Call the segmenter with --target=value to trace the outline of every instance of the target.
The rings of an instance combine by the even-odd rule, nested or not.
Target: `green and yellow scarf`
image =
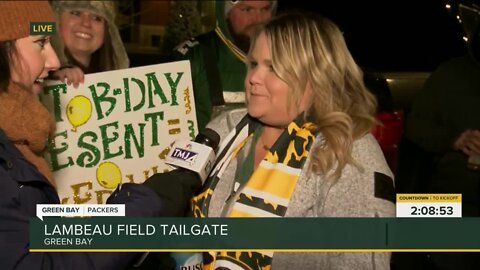
[[[317,133],[316,125],[309,119],[305,120],[303,113],[289,124],[252,174],[244,184],[236,178],[232,195],[234,200],[230,205],[230,209],[227,215],[229,217],[283,217],[287,210],[292,195],[305,162]],[[222,142],[216,164],[204,186],[204,191],[192,199],[192,206],[195,217],[208,217],[208,210],[213,193],[218,182],[222,180],[222,175],[232,161],[236,159],[238,154],[255,135],[262,131],[262,124],[247,114]],[[253,252],[219,252],[214,257],[212,263],[205,265],[203,269],[214,269],[221,267],[240,269],[270,269],[273,253]]]

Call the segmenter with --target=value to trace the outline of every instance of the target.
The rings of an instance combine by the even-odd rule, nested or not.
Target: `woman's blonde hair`
[[[324,136],[324,141],[312,151],[310,170],[338,179],[343,169],[347,163],[356,164],[351,156],[353,145],[353,141],[366,134],[376,121],[374,115],[376,108],[376,99],[363,84],[363,73],[351,56],[341,32],[337,26],[327,18],[311,13],[290,12],[278,16],[259,28],[256,38],[261,32],[266,34],[271,53],[273,69],[280,79],[288,83],[291,93],[288,108],[298,105],[308,86],[312,91],[312,97],[305,112],[305,116],[314,116],[319,132]],[[252,48],[255,41],[254,37]]]

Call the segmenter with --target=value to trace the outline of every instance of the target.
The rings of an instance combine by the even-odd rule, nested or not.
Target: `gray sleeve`
[[[393,192],[393,175],[388,166],[378,144],[370,134],[355,142],[352,156],[361,165],[362,170],[352,165],[347,165],[343,171],[341,178],[332,184],[327,182],[322,176],[316,175],[300,178],[295,191],[297,193],[288,210],[291,216],[324,217],[395,217],[395,206],[392,201],[376,194],[375,183],[375,173],[381,173],[384,177],[386,184],[390,186],[390,191]],[[327,269],[331,270],[370,269],[390,269],[390,252],[315,252],[310,253],[274,253],[272,265],[272,270],[283,269]]]
[[[352,165],[347,165],[341,177],[336,184],[331,187],[327,194],[324,209],[320,212],[322,216],[361,217],[395,217],[395,212],[393,179],[393,175],[387,164],[378,144],[370,134],[355,142],[352,155],[361,167],[361,171]],[[380,252],[348,253],[327,253],[323,263],[330,269],[390,269],[390,264],[391,252]],[[381,175],[384,181],[382,185],[388,185],[388,196],[379,194],[377,175]]]

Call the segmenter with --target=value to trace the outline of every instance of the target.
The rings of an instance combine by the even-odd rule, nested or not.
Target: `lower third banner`
[[[456,218],[452,219],[436,218],[206,218],[202,219],[188,218],[140,218],[118,217],[70,218],[58,218],[46,217],[43,221],[37,218],[30,219],[30,250],[34,252],[55,251],[124,251],[237,250],[257,249],[282,251],[359,250],[375,250],[379,251],[396,250],[480,250],[480,235],[477,230],[480,226],[480,218]]]

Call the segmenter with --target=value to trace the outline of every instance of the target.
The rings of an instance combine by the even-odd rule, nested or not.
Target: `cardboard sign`
[[[141,183],[154,173],[167,171],[170,167],[163,162],[170,146],[176,139],[193,140],[197,133],[197,128],[194,99],[191,80],[189,61],[181,61],[169,63],[85,75],[85,82],[76,89],[58,81],[52,81],[47,83],[40,97],[42,101],[49,109],[56,121],[56,134],[52,141],[48,157],[54,174],[61,202],[70,204],[103,203],[120,183]]]

